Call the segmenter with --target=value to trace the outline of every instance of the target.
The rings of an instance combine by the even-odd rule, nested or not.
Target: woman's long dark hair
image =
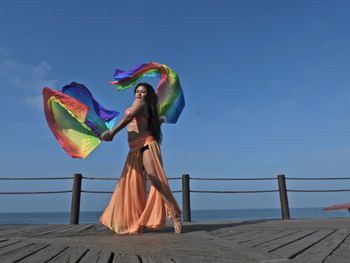
[[[150,132],[156,141],[160,144],[162,140],[161,123],[160,118],[159,120],[158,103],[158,97],[153,88],[150,84],[142,82],[137,84],[134,90],[134,94],[135,94],[138,87],[141,86],[145,87],[147,91],[147,96],[146,94],[145,103],[146,101],[149,115],[148,126]]]

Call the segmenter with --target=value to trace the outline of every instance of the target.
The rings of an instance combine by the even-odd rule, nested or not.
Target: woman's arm
[[[109,131],[104,133],[102,139],[106,141],[112,141],[114,136],[121,130],[127,126],[132,120],[134,117],[142,113],[146,106],[146,103],[141,99],[135,99],[132,105],[129,109],[127,113],[125,113],[121,120],[119,122],[113,129]]]

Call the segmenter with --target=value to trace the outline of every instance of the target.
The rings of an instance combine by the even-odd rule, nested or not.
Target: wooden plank
[[[14,244],[21,242],[23,241],[20,240],[9,239],[0,243],[0,250],[1,252],[1,248]]]
[[[41,225],[32,225],[24,226],[21,230],[21,232],[25,232],[25,233],[33,231],[35,232],[39,230],[48,228],[51,227],[56,226],[58,225],[47,224],[43,224]],[[14,229],[16,229],[15,227]]]
[[[20,243],[23,241],[21,240],[8,239],[8,240],[1,242],[0,243],[0,252],[4,249],[9,246],[14,245],[18,243]]]
[[[218,237],[225,237],[227,235],[231,235],[235,233],[241,233],[245,231],[245,229],[240,228],[236,227],[234,228],[227,228],[211,231],[210,232],[211,235]]]
[[[282,247],[273,250],[268,252],[273,252],[273,255],[276,255],[281,256],[287,258],[292,258],[294,257],[306,249],[317,243],[321,240],[334,232],[333,230],[322,230],[314,233],[305,237],[295,241]]]
[[[113,253],[111,251],[98,249],[89,249],[89,250],[83,257],[79,262],[80,263],[109,263],[112,259],[113,257]]]
[[[12,236],[10,237],[17,236],[24,236],[26,235],[35,233],[44,229],[55,227],[52,225],[30,225],[30,226],[14,227],[0,233],[0,235],[5,236]]]
[[[140,256],[142,263],[174,263],[175,261],[175,260],[169,257],[161,256]]]
[[[38,229],[34,230],[36,231],[32,231],[28,232],[30,231],[25,232],[20,236],[24,237],[30,237],[37,236],[46,235],[46,233],[53,230],[58,228],[60,226],[56,225],[51,225]]]
[[[54,257],[50,262],[51,263],[72,263],[79,262],[80,259],[87,253],[88,249],[79,247],[69,247],[69,248],[65,250],[61,253]]]
[[[62,227],[56,229],[49,234],[63,234],[69,232],[70,232],[76,228],[77,226],[78,225],[73,225],[74,224],[70,225],[66,225]]]
[[[86,230],[87,231],[83,233],[86,233],[94,235],[108,235],[115,234],[112,230],[108,229],[97,229],[93,227],[90,227],[90,228]]]
[[[172,259],[174,259],[173,263],[223,263],[255,263],[259,262],[262,263],[266,263],[270,262],[271,263],[276,263],[280,261],[271,261],[267,260],[259,261],[246,259],[228,258],[216,258],[200,256],[196,255],[197,256],[191,255],[178,255],[180,256],[176,256]]]
[[[3,255],[19,249],[23,249],[23,248],[32,244],[31,242],[25,242],[22,241],[18,242],[14,242],[14,243],[0,248],[0,255]]]
[[[39,227],[37,226],[17,226],[19,227],[15,227],[7,229],[0,231],[0,237],[12,236],[10,235],[15,234],[16,234],[20,233],[26,229],[32,229],[30,228],[34,229]]]
[[[235,240],[233,241],[238,242],[242,240],[248,240],[257,235],[261,234],[261,233],[265,231],[257,229],[256,230],[250,231],[246,231],[240,234],[235,235],[231,237],[227,237],[224,239],[229,240]]]
[[[95,224],[94,225],[93,230],[98,230],[109,229],[107,227],[99,223]]]
[[[332,252],[332,254],[327,257],[324,262],[327,263],[335,263],[333,262],[340,263],[347,263],[349,262],[350,254],[350,237],[348,236],[344,241],[336,250]],[[346,231],[349,233],[349,230]]]
[[[113,259],[112,263],[140,263],[141,261],[137,255],[129,254],[123,254],[119,252],[117,253],[115,253]]]
[[[59,226],[54,226],[46,230],[40,232],[34,233],[32,234],[37,236],[50,234],[60,231],[58,230],[67,229],[65,228],[70,227],[70,225],[57,225]]]
[[[80,225],[76,225],[76,226],[73,230],[72,228],[71,234],[74,234],[82,232],[86,233],[88,230],[89,229],[93,227],[95,225],[93,224],[84,224]]]
[[[30,236],[34,236],[40,234],[40,233],[48,230],[57,227],[57,225],[41,225],[43,226],[38,226],[34,228],[25,228],[20,231],[17,232],[19,233],[15,233],[12,235],[25,237]]]
[[[255,247],[262,248],[267,252],[272,251],[289,243],[294,242],[294,241],[302,238],[312,234],[313,233],[317,232],[317,230],[304,230],[280,238],[264,243]]]
[[[321,263],[349,263],[349,257],[343,256],[345,255],[341,255],[333,256],[333,255],[329,257],[323,262]]]
[[[13,228],[13,225],[1,225],[0,223],[0,232],[9,228]]]
[[[70,234],[76,234],[80,232],[82,232],[86,233],[88,230],[89,229],[93,227],[95,225],[93,224],[84,224],[82,225],[72,225],[72,228],[70,228],[69,233]],[[67,230],[66,232],[68,232]]]
[[[258,233],[262,232],[263,231],[258,229],[254,229],[252,230],[247,230],[241,231],[237,233],[232,233],[221,236],[220,238],[223,238],[227,240],[239,240],[240,238],[244,238],[243,239],[250,236],[255,235]]]
[[[276,233],[276,231],[260,231],[253,235],[248,236],[239,238],[236,240],[235,241],[240,244],[242,244],[246,243],[250,241],[255,241],[261,238],[266,238],[266,236],[270,236]]]
[[[293,261],[293,263],[305,263],[303,262],[314,263],[323,262],[349,235],[346,231],[342,230],[339,230],[334,233],[321,241],[304,252],[300,255],[296,256],[296,257]]]
[[[68,248],[68,247],[59,246],[55,246],[49,245],[43,249],[21,260],[20,263],[29,263],[44,262],[48,262],[59,254],[63,252],[64,250]]]
[[[87,227],[85,233],[92,233],[97,232],[95,233],[99,232],[103,233],[104,232],[107,230],[107,231],[111,231],[109,229],[104,227],[105,226],[101,227],[100,224],[89,224],[89,227]],[[85,224],[81,225],[76,225],[77,227],[79,226],[80,228],[80,226],[84,228],[85,226]]]
[[[215,234],[216,237],[223,238],[228,237],[239,234],[243,233],[247,230],[237,229],[233,230],[235,231],[231,231],[218,234]]]
[[[265,236],[252,241],[245,242],[244,245],[250,246],[253,247],[253,248],[266,243],[271,242],[278,239],[288,236],[295,233],[300,232],[297,230],[293,230],[291,231],[282,231],[268,235]]]
[[[349,246],[345,246],[345,249],[342,244],[341,247],[343,248],[342,250],[338,252],[339,248],[333,253],[325,259],[323,263],[349,263],[350,254],[349,256],[350,247]]]
[[[46,234],[53,235],[59,234],[61,237],[63,233],[63,236],[79,235],[79,233],[82,234],[87,234],[90,228],[91,228],[95,225],[93,224],[84,225],[86,224],[82,225],[70,225],[65,228],[59,229],[54,230],[49,233],[38,233],[38,235],[46,235],[44,236],[48,235]]]
[[[34,243],[29,245],[13,251],[7,253],[2,255],[0,255],[0,262],[3,263],[11,263],[16,262],[37,252],[48,246],[47,244],[34,244]]]

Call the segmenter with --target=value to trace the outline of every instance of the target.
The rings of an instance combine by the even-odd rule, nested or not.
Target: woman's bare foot
[[[179,234],[182,233],[183,229],[183,226],[181,222],[181,217],[179,216],[177,217],[175,217],[174,220],[174,232],[175,234]]]

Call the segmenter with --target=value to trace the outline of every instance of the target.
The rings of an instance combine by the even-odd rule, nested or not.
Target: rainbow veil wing
[[[118,90],[123,90],[134,86],[142,77],[161,77],[157,87],[156,92],[159,98],[159,116],[167,123],[176,123],[185,105],[184,96],[178,75],[166,65],[152,62],[151,63],[139,64],[129,71],[125,71],[117,69],[113,77],[116,81],[110,83],[114,84]]]
[[[46,119],[51,130],[58,142],[66,152],[69,155],[74,158],[85,158],[99,145],[101,141],[100,137],[103,132],[110,129],[115,125],[118,112],[105,109],[104,107],[95,100],[89,90],[83,85],[74,82],[63,87],[62,92],[46,88],[43,89],[44,109]]]

